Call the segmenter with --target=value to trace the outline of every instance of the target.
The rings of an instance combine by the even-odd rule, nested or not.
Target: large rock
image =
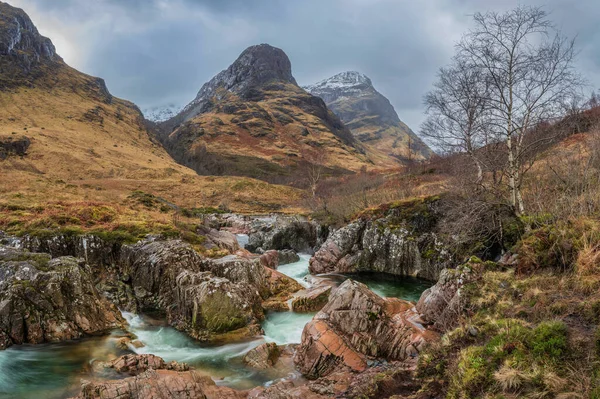
[[[321,227],[318,223],[298,218],[283,216],[279,216],[271,220],[258,220],[253,223],[253,229],[249,236],[249,241],[245,248],[251,251],[255,251],[259,249],[266,250],[280,250],[289,249],[298,252],[313,252],[315,248],[320,245],[328,233],[328,230]]]
[[[172,305],[167,308],[167,314],[169,323],[178,329],[184,331],[198,340],[209,341],[227,340],[237,337],[257,336],[261,330],[259,323],[264,317],[259,294],[254,288],[244,283],[234,283],[224,278],[216,277],[208,272],[201,272],[197,273],[185,270],[177,278]]]
[[[71,257],[50,258],[49,254],[41,254],[0,246],[0,350],[15,344],[31,343],[35,344],[75,339],[88,335],[105,333],[124,324],[124,320],[116,307],[100,296],[93,285],[91,268],[79,260]]]
[[[140,311],[163,311],[173,303],[173,296],[177,277],[182,271],[199,272],[206,269],[204,259],[188,244],[180,240],[172,240],[170,241],[144,241],[135,245],[123,247],[120,259],[120,278],[128,282],[133,288]]]
[[[471,261],[454,269],[445,269],[440,273],[440,277],[437,283],[423,292],[416,306],[417,311],[419,312],[426,323],[434,325],[435,328],[441,331],[445,331],[456,325],[463,310],[465,303],[465,298],[462,292],[465,285],[472,283],[481,277],[481,272],[484,266],[480,261],[472,259]]]
[[[265,369],[272,368],[277,362],[280,356],[280,349],[276,343],[265,343],[251,350],[245,355],[243,359],[244,363],[253,368],[258,369]]]
[[[260,258],[250,258],[234,255],[230,255],[219,259],[209,259],[204,262],[203,270],[209,271],[216,276],[225,278],[235,283],[244,283],[253,287],[258,291],[261,297],[266,298],[269,296],[269,287],[264,267],[261,263]]]
[[[10,136],[8,137],[0,137],[0,161],[6,159],[12,155],[23,157],[26,153],[32,141],[27,136],[22,136],[18,138]]]
[[[356,372],[365,371],[370,359],[405,360],[416,357],[426,342],[437,338],[436,334],[426,329],[422,324],[419,316],[410,302],[392,298],[383,299],[368,289],[366,285],[347,279],[330,297],[329,302],[304,328],[301,343],[294,360],[299,370],[309,378],[316,378],[327,375],[339,367],[346,367]]]
[[[294,312],[315,312],[320,310],[327,304],[329,296],[332,290],[331,286],[326,285],[322,286],[319,286],[298,292],[292,300],[291,307]]]
[[[383,217],[361,218],[333,232],[311,260],[309,269],[312,274],[335,273],[351,273],[369,271],[405,276],[416,276],[432,280],[436,280],[441,270],[450,265],[452,260],[449,252],[437,237],[435,231],[438,217],[435,205],[437,199],[416,200],[388,210]]]
[[[277,251],[278,253],[278,264],[280,265],[284,265],[294,263],[300,261],[300,257],[297,253],[292,250],[286,249]]]
[[[210,249],[214,247],[227,250],[231,253],[233,253],[240,249],[239,242],[238,244],[237,238],[234,234],[228,231],[219,230],[202,226],[198,226],[196,233],[203,236],[205,240],[203,244],[205,248]]]
[[[112,369],[119,373],[127,373],[132,375],[136,375],[149,369],[157,370],[162,369],[180,371],[189,371],[189,366],[185,363],[178,363],[174,361],[167,363],[160,357],[150,354],[143,354],[139,355],[135,354],[127,354],[108,362],[104,362],[100,364],[100,368],[95,366],[96,370],[101,368],[108,369]]]
[[[177,399],[244,399],[248,396],[246,392],[224,387],[218,387],[210,377],[202,375],[194,370],[189,370],[186,365],[173,362],[167,363],[161,358],[151,355],[126,355],[106,365],[106,367],[114,368],[116,372],[131,374],[131,377],[106,381],[102,380],[96,381],[83,381],[81,391],[76,399]]]
[[[296,280],[277,271],[269,268],[265,268],[265,272],[268,280],[270,296],[263,303],[263,308],[270,310],[281,311],[285,311],[289,310],[288,301],[292,298],[293,294],[299,291],[303,288]]]

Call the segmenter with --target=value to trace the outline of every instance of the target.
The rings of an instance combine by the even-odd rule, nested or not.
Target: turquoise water
[[[299,314],[291,312],[269,312],[262,325],[265,334],[262,338],[216,346],[199,343],[160,321],[125,313],[124,317],[129,321],[130,329],[146,347],[130,349],[138,354],[151,353],[170,361],[174,360],[187,363],[213,377],[218,384],[243,389],[251,388],[288,375],[293,370],[271,370],[261,372],[245,367],[241,359],[247,351],[265,342],[274,342],[278,344],[300,343],[303,327],[315,314]],[[0,398],[28,399],[39,398],[55,399],[68,397],[78,393],[81,379],[90,378],[91,364],[94,360],[108,360],[127,353],[116,348],[116,340],[123,332],[115,331],[110,337],[92,338],[73,342],[31,346],[16,346],[0,352]],[[380,296],[396,297],[416,301],[421,293],[430,285],[422,280],[406,278],[400,279],[391,276],[374,274],[355,276],[331,275],[318,277],[331,280],[336,285],[351,277],[366,284]],[[309,255],[301,254],[299,262],[279,267],[279,271],[295,279],[305,286],[311,285],[307,280]]]

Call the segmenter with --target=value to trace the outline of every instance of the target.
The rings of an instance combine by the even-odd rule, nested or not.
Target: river
[[[216,346],[200,343],[160,321],[128,313],[122,313],[130,325],[128,330],[136,335],[145,347],[131,350],[141,354],[151,353],[170,361],[184,362],[212,376],[218,384],[243,389],[254,387],[288,375],[292,370],[278,370],[258,371],[245,366],[241,359],[247,351],[265,342],[274,342],[281,345],[300,342],[303,327],[315,315],[290,312],[268,312],[262,325],[265,334],[262,338]],[[90,378],[91,365],[94,360],[108,360],[128,352],[117,348],[116,341],[124,332],[115,330],[110,336],[85,339],[66,343],[15,346],[0,352],[0,398],[28,399],[39,398],[56,399],[78,394],[80,379]],[[430,284],[419,279],[405,278],[400,279],[384,275],[369,274],[355,276],[329,275],[321,277],[329,279],[338,284],[350,277],[367,284],[378,295],[405,299],[415,301]],[[310,255],[300,253],[300,261],[278,267],[279,271],[295,279],[307,288],[310,284],[307,278]],[[247,237],[237,236],[240,243],[245,244]]]

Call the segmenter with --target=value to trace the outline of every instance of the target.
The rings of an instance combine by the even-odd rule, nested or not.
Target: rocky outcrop
[[[244,283],[234,283],[224,278],[214,277],[210,272],[193,272],[185,270],[177,276],[172,304],[167,307],[167,315],[169,323],[176,328],[199,340],[206,341],[215,341],[223,339],[229,339],[233,336],[238,338],[258,335],[261,330],[259,323],[264,317],[259,294],[255,289]]]
[[[280,265],[284,265],[293,263],[298,262],[300,261],[300,257],[295,251],[287,249],[277,251],[278,253],[278,264]]]
[[[7,72],[9,76],[0,76],[0,88],[7,87],[22,83],[22,80],[41,64],[51,64],[55,62],[62,62],[62,60],[56,53],[55,47],[49,39],[40,35],[37,29],[29,17],[23,10],[13,7],[6,3],[0,2],[0,64],[3,73]]]
[[[298,218],[283,216],[279,216],[269,221],[258,221],[253,224],[253,229],[249,236],[249,241],[245,248],[254,252],[262,250],[284,250],[289,249],[298,252],[307,252],[312,253],[324,240],[327,236],[328,230],[319,225],[318,223]]]
[[[352,280],[346,280],[331,296],[326,306],[305,326],[302,336],[302,341],[294,360],[299,370],[309,378],[318,378],[329,374],[339,367],[345,367],[357,372],[364,371],[371,359],[404,360],[415,358],[427,342],[437,338],[436,334],[426,329],[421,323],[420,317],[410,302],[392,298],[383,299],[372,292],[365,285]]]
[[[478,260],[472,259],[469,262],[454,269],[444,269],[441,273],[437,283],[423,292],[416,306],[417,311],[420,313],[425,323],[433,325],[438,331],[445,331],[454,326],[458,323],[460,317],[464,310],[465,298],[462,292],[464,286],[472,283],[478,280],[481,276],[482,269],[485,265]]]
[[[0,161],[6,159],[12,155],[21,157],[25,156],[30,145],[31,141],[28,137],[24,136],[19,137],[0,137]]]
[[[180,364],[175,362],[167,363],[162,359],[152,355],[127,355],[105,365],[120,373],[126,373],[134,376],[115,380],[83,381],[80,394],[75,399],[171,399],[175,398],[198,399],[244,399],[248,396],[246,392],[224,387],[218,387],[210,377],[205,376],[194,370],[189,370],[185,364]]]
[[[117,308],[100,296],[93,285],[92,272],[89,266],[72,257],[61,257],[52,260],[48,254],[32,253],[22,250],[0,246],[0,350],[15,344],[31,343],[35,344],[75,339],[88,335],[105,333],[112,329],[122,326],[125,322]]]
[[[139,311],[164,311],[174,303],[174,290],[177,284],[177,278],[183,271],[198,272],[205,270],[204,259],[188,244],[180,240],[172,240],[170,241],[144,241],[134,245],[123,247],[119,262],[120,266],[121,279],[125,280],[133,288]]]
[[[277,362],[279,358],[280,354],[280,349],[277,344],[273,343],[265,343],[251,350],[245,355],[243,359],[244,363],[253,368],[258,369],[265,369],[272,368]]]
[[[296,280],[273,269],[265,268],[265,272],[267,276],[269,287],[270,297],[262,303],[264,309],[278,311],[288,311],[289,309],[288,301],[292,298],[293,294],[299,291],[303,288]]]
[[[224,249],[231,253],[237,252],[240,248],[236,237],[233,233],[205,227],[206,226],[198,226],[196,233],[204,237],[204,241],[203,246],[208,249],[217,248]]]
[[[291,307],[294,312],[315,312],[320,310],[327,304],[332,288],[331,286],[320,286],[312,288],[297,293],[294,296],[291,303]]]
[[[209,271],[216,276],[225,278],[234,283],[244,283],[254,288],[259,293],[262,298],[267,298],[270,294],[270,292],[265,269],[259,258],[248,258],[235,255],[230,255],[217,259],[212,259],[204,261],[203,270]]]
[[[140,355],[134,354],[127,354],[108,362],[102,362],[98,368],[95,364],[95,369],[112,369],[119,373],[125,373],[135,375],[148,370],[162,370],[189,371],[189,366],[185,363],[178,363],[174,361],[167,363],[160,357],[150,354],[144,354]]]
[[[312,274],[335,273],[351,273],[369,271],[405,276],[410,275],[432,280],[436,280],[441,270],[450,265],[452,260],[449,252],[435,234],[435,230],[439,216],[436,210],[437,198],[432,198],[400,204],[388,210],[385,215],[373,218],[361,218],[333,232],[311,260],[309,269]]]

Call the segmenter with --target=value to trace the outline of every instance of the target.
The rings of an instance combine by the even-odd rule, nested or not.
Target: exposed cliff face
[[[362,146],[338,118],[327,107],[321,98],[313,96],[298,86],[292,74],[290,60],[282,50],[265,44],[247,48],[235,62],[204,85],[195,99],[176,116],[160,125],[159,138],[175,159],[202,174],[220,175],[224,174],[252,176],[267,180],[278,179],[291,181],[293,172],[306,163],[321,164],[332,172],[342,173],[351,170],[358,170],[369,162]]]
[[[436,228],[440,215],[437,210],[437,198],[418,200],[399,205],[378,218],[361,218],[333,232],[310,261],[310,273],[315,274],[330,273],[334,272],[345,273],[372,271],[402,276],[416,276],[436,281],[441,270],[451,265],[452,260],[449,251],[436,235]]]
[[[54,45],[48,38],[41,36],[29,17],[23,10],[13,7],[6,3],[0,2],[0,68],[2,72],[0,76],[0,89],[12,86],[26,81],[27,75],[39,68],[62,63],[62,59],[57,55]]]
[[[401,121],[389,100],[376,90],[368,77],[358,72],[351,71],[341,73],[310,86],[304,88],[312,94],[321,97],[327,105],[344,123],[358,140],[390,156],[405,160],[421,160],[429,158],[433,153],[430,148],[405,124]]]
[[[103,333],[122,326],[125,322],[117,308],[99,294],[93,284],[93,272],[89,266],[71,257],[63,257],[52,259],[48,254],[32,253],[26,251],[0,246],[0,350],[15,344],[31,343],[35,344],[75,339],[88,335]]]
[[[319,225],[318,223],[294,217],[278,216],[270,220],[255,220],[251,225],[249,236],[249,241],[245,248],[251,251],[272,250],[282,250],[291,249],[297,252],[307,252],[311,253],[322,244],[327,237],[329,230]],[[279,264],[285,263],[280,261]]]

